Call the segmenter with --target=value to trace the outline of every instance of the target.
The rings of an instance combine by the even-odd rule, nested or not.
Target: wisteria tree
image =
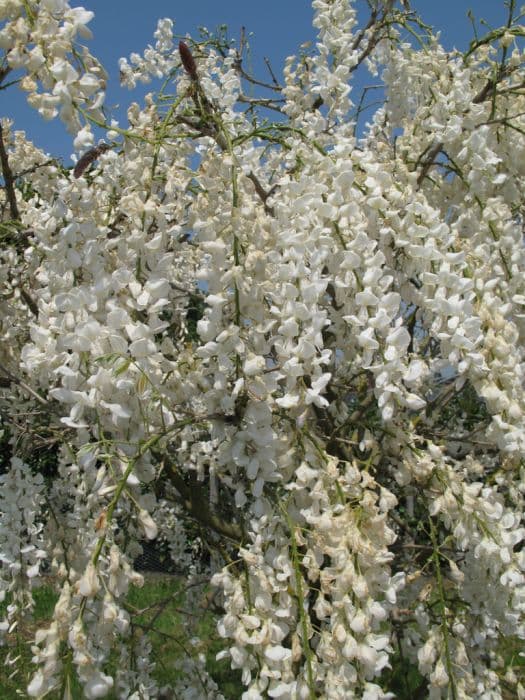
[[[1,120],[0,392],[4,469],[0,481],[0,588],[5,601],[4,642],[33,608],[32,591],[44,577],[59,593],[52,620],[35,633],[30,697],[67,696],[75,678],[86,698],[224,697],[201,657],[189,659],[175,688],[158,688],[148,636],[138,631],[126,600],[129,588],[142,583],[133,565],[146,539],[165,543],[178,567],[192,602],[210,585],[217,595],[221,656],[242,673],[243,699],[394,698],[393,667],[401,663],[418,670],[411,698],[478,698],[525,697],[511,657],[502,652],[502,639],[525,639],[524,463],[525,451],[525,248],[525,68],[520,10],[509,0],[506,26],[476,35],[465,51],[447,51],[406,0],[312,0],[317,42],[265,76],[250,76],[244,63],[245,39],[233,44],[225,35],[175,38],[171,19],[159,20],[154,46],[121,62],[121,82],[127,87],[157,79],[162,87],[128,108],[126,125],[107,118],[104,103],[105,71],[84,45],[92,13],[62,0],[0,0],[0,85],[4,95],[20,87],[45,120],[60,116],[73,138],[78,163],[70,169],[43,152],[7,119]],[[362,114],[371,90],[352,91],[356,75],[374,76],[381,105]],[[358,23],[357,4],[369,14]],[[43,469],[35,454],[48,455]]]

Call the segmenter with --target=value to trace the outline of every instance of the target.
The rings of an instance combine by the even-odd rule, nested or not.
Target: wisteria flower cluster
[[[127,125],[104,121],[105,71],[79,40],[89,39],[91,12],[62,0],[0,0],[0,89],[18,84],[44,118],[60,117],[73,137],[76,165],[70,169],[43,153],[8,118],[0,121],[0,416],[4,454],[0,479],[0,594],[7,606],[0,630],[5,645],[32,612],[32,589],[44,579],[57,590],[53,617],[38,629],[30,647],[34,671],[26,692],[37,699],[80,683],[85,698],[223,698],[220,679],[213,677],[192,614],[171,635],[184,635],[176,687],[159,685],[152,647],[128,603],[129,588],[143,584],[135,565],[146,541],[154,541],[170,556],[193,612],[212,599],[222,648],[217,658],[238,671],[244,700],[424,697],[439,699],[525,697],[519,670],[507,647],[525,640],[525,249],[523,243],[525,200],[525,65],[523,15],[510,0],[506,26],[479,34],[464,51],[448,51],[406,1],[380,0],[362,25],[353,0],[312,0],[313,24],[319,37],[266,79],[252,76],[245,64],[246,37],[237,45],[225,35],[176,38],[172,19],[160,19],[153,46],[120,62],[121,84],[158,86],[127,110]],[[366,106],[368,90],[358,95],[355,76],[368,71],[381,83],[381,106]]]

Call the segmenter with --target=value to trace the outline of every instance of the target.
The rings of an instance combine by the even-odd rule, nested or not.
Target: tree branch
[[[427,175],[434,162],[435,157],[439,154],[443,147],[443,142],[439,141],[428,151],[428,155],[424,161],[420,172],[417,179],[417,184],[419,188]]]
[[[8,199],[12,219],[18,221],[21,219],[17,203],[14,185],[15,181],[12,171],[10,167],[9,160],[5,144],[3,128],[1,121],[0,122],[0,160],[5,186],[7,199]]]
[[[5,380],[7,380],[11,383],[15,384],[21,387],[24,391],[28,393],[40,403],[46,407],[49,405],[47,400],[42,397],[34,390],[28,385],[10,372],[7,368],[0,364],[0,371],[4,376]]]
[[[189,474],[191,480],[191,484],[187,484],[173,463],[167,470],[167,474],[172,484],[178,492],[183,500],[183,504],[188,514],[203,525],[228,538],[238,544],[243,540],[243,533],[242,529],[238,524],[222,520],[215,512],[211,511],[207,497],[202,488],[193,475]]]
[[[282,109],[278,106],[277,101],[270,98],[252,98],[248,97],[241,93],[237,99],[238,102],[248,104],[251,106],[259,106],[276,111],[282,114]],[[279,102],[284,102],[283,100],[279,100]]]
[[[248,179],[250,179],[254,185],[257,194],[263,203],[266,212],[272,216],[274,216],[274,210],[272,206],[267,205],[266,201],[273,193],[275,189],[275,186],[267,192],[262,186],[256,175],[252,172],[247,174]]]

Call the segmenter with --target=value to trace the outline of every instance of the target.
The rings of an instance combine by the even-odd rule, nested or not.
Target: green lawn
[[[31,654],[30,647],[35,629],[51,617],[57,597],[51,586],[42,586],[33,592],[35,607],[32,621],[22,626],[9,636],[7,645],[0,648],[0,697],[4,700],[19,700],[29,680]],[[20,659],[12,665],[6,664],[9,658],[14,659],[19,655]],[[1,607],[2,617],[5,612],[6,602]]]
[[[127,605],[136,613],[133,617],[135,634],[148,633],[153,649],[153,656],[156,666],[154,675],[160,687],[173,684],[178,673],[174,662],[188,652],[194,654],[201,652],[205,654],[207,669],[219,686],[224,696],[232,700],[238,699],[241,693],[240,674],[230,669],[228,660],[216,661],[215,656],[222,647],[215,629],[215,616],[203,606],[196,610],[186,611],[179,583],[175,577],[163,575],[147,575],[143,588],[131,588],[127,598]],[[33,671],[30,647],[36,627],[44,625],[51,617],[57,597],[51,585],[34,590],[35,605],[34,619],[9,636],[8,645],[0,648],[0,700],[18,700],[25,695],[25,689]],[[202,640],[198,648],[191,644],[182,625],[182,617],[188,614],[193,615],[196,628],[196,637]],[[80,688],[74,680],[71,690],[74,699],[83,697]],[[7,666],[5,662],[9,658],[19,657],[19,661],[14,666]],[[62,700],[60,692],[48,696],[52,700]],[[117,662],[117,658],[110,660],[109,673]],[[116,696],[108,696],[111,700]]]
[[[196,609],[188,610],[184,603],[181,582],[175,576],[159,575],[147,575],[143,588],[131,588],[126,602],[133,614],[135,634],[147,633],[152,643],[153,656],[156,666],[154,675],[160,687],[173,685],[177,678],[176,660],[187,654],[204,653],[208,670],[227,700],[238,700],[242,693],[239,672],[230,669],[228,660],[216,661],[215,656],[222,647],[215,629],[215,617],[204,604]],[[0,648],[0,700],[18,700],[25,695],[25,689],[32,673],[30,645],[36,628],[43,625],[50,619],[57,597],[51,585],[34,590],[35,608],[33,621],[27,623],[9,637],[8,645]],[[393,669],[384,673],[383,680],[390,690],[394,691],[400,700],[412,700],[426,697],[426,693],[420,694],[424,687],[418,671],[404,660],[393,656]],[[523,643],[517,640],[507,639],[502,641],[501,652],[505,658],[510,659],[518,676],[525,682],[525,658],[519,655],[524,649]],[[190,614],[195,621],[194,638],[201,640],[197,648],[185,634],[182,618]],[[510,700],[515,698],[515,689],[503,683],[503,699]],[[79,700],[83,697],[79,686],[74,680],[70,691],[74,700]],[[18,657],[19,661],[12,666],[6,665],[6,659]],[[47,696],[51,700],[62,700],[60,692]],[[109,673],[114,669],[117,662],[116,658],[110,660]]]

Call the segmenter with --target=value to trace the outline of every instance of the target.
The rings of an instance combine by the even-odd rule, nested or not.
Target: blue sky
[[[252,34],[250,41],[252,49],[253,67],[259,76],[268,77],[262,59],[267,56],[277,74],[285,57],[296,52],[300,44],[315,37],[311,24],[312,12],[309,0],[262,0],[258,2],[247,0],[152,0],[147,4],[142,0],[70,0],[72,5],[82,5],[95,12],[95,17],[89,25],[95,37],[89,43],[92,53],[100,59],[110,76],[106,104],[116,111],[134,100],[140,99],[141,91],[133,92],[120,88],[118,81],[118,59],[134,51],[141,53],[148,43],[153,43],[153,35],[158,17],[171,17],[175,22],[175,32],[197,36],[198,26],[206,26],[210,31],[222,24],[226,24],[232,37],[238,38],[241,25]],[[412,7],[419,12],[428,23],[441,30],[441,39],[446,48],[462,48],[467,46],[473,33],[466,13],[471,9],[477,18],[484,18],[492,27],[503,25],[507,14],[502,0],[411,0]],[[25,130],[37,145],[50,153],[62,157],[66,165],[70,163],[69,157],[72,151],[72,141],[59,121],[45,122],[26,105],[24,95],[15,88],[3,93],[4,97],[0,115],[15,119],[15,128]],[[358,0],[358,8],[366,8],[366,2]]]

